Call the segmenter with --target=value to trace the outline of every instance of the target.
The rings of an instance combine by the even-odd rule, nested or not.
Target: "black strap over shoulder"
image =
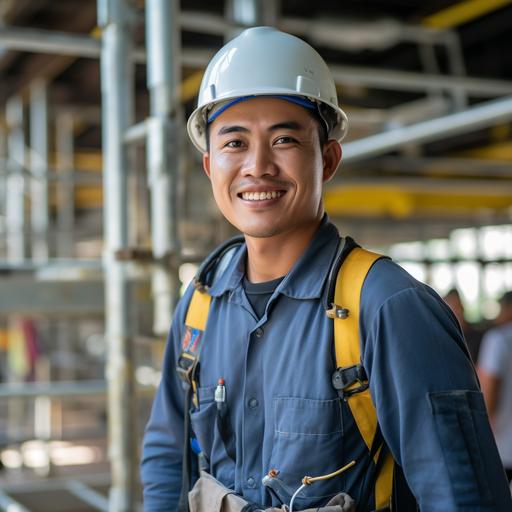
[[[198,269],[193,281],[194,287],[197,289],[207,291],[211,286],[218,275],[223,272],[229,263],[232,257],[227,257],[229,253],[244,243],[245,239],[241,234],[228,240],[214,250],[203,262]]]
[[[184,416],[184,442],[182,464],[182,484],[178,508],[178,512],[189,512],[188,496],[192,483],[193,457],[191,446],[193,434],[190,423],[190,410],[194,401],[195,392],[198,382],[200,367],[199,359],[200,351],[200,344],[195,344],[192,337],[189,341],[193,348],[184,348],[178,360],[176,370],[185,387]],[[203,262],[197,272],[193,282],[196,292],[201,292],[207,294],[215,279],[224,272],[229,264],[236,249],[244,243],[244,236],[237,236],[227,241],[212,252]],[[234,459],[234,441],[228,420],[226,410],[218,415],[218,428],[222,438],[229,440],[226,446],[228,453]],[[202,333],[197,328],[190,331],[190,336],[197,336],[198,341]]]
[[[341,266],[350,252],[355,248],[360,246],[350,237],[341,237],[336,254],[335,255],[332,262],[329,274],[326,288],[326,292],[324,295],[324,310],[330,310],[334,301],[337,277]]]

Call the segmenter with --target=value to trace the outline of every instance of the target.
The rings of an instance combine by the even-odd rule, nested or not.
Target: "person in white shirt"
[[[503,295],[500,300],[501,310],[497,320],[498,325],[487,332],[483,338],[478,361],[478,368],[482,389],[488,410],[490,420],[496,440],[497,446],[509,480],[512,481],[512,290]]]

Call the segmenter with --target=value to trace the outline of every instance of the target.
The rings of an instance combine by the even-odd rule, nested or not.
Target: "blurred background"
[[[140,440],[160,373],[162,355],[175,301],[202,259],[217,244],[235,233],[216,210],[198,153],[187,139],[184,122],[193,108],[205,65],[218,48],[247,26],[272,25],[309,41],[329,63],[338,87],[339,101],[349,118],[349,134],[343,145],[344,158],[335,179],[325,187],[326,211],[342,232],[369,248],[389,254],[415,276],[433,286],[442,296],[459,294],[452,306],[478,339],[499,313],[499,297],[512,287],[512,0],[343,0],[182,0],[0,0],[0,511],[129,511],[142,509],[137,470]]]

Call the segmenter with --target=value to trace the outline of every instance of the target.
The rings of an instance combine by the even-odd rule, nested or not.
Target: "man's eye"
[[[232,140],[230,141],[229,141],[223,146],[227,148],[232,148],[236,149],[242,147],[243,143],[241,140]]]
[[[282,136],[275,140],[274,144],[284,144],[298,142],[293,137],[287,136]]]

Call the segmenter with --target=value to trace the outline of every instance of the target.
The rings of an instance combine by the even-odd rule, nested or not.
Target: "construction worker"
[[[203,164],[217,204],[224,217],[243,234],[243,241],[217,251],[201,268],[194,285],[189,287],[176,309],[163,362],[163,375],[145,433],[141,469],[146,511],[214,511],[285,510],[366,511],[378,510],[467,511],[511,511],[512,503],[476,377],[456,318],[437,294],[387,258],[376,258],[362,284],[351,281],[352,270],[343,277],[352,254],[368,255],[340,235],[325,213],[322,201],[322,185],[332,178],[341,159],[340,143],[347,130],[347,118],[338,105],[335,86],[327,66],[315,50],[300,39],[267,27],[250,28],[222,48],[208,65],[200,90],[198,106],[189,119],[188,131],[194,145],[203,153]],[[357,360],[348,366],[339,365],[337,325],[350,326],[346,334],[357,333]],[[327,312],[323,303],[333,284],[350,292],[350,308],[334,300]],[[370,408],[377,412],[378,427],[368,436]],[[338,271],[337,264],[348,245],[352,249]]]

